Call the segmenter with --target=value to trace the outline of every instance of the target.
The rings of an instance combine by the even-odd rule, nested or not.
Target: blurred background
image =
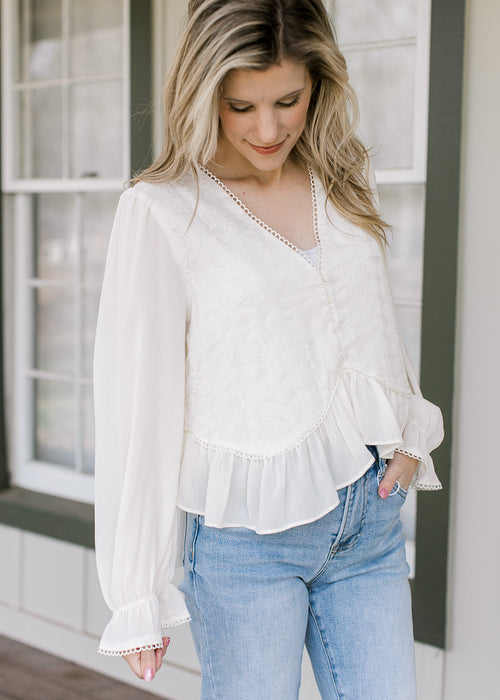
[[[136,682],[122,660],[97,656],[97,641],[109,617],[98,587],[93,550],[93,448],[92,355],[101,281],[114,212],[124,182],[157,154],[162,140],[161,89],[188,0],[1,0],[1,116],[4,429],[0,470],[0,548],[3,564],[0,580],[0,632],[132,684]],[[500,7],[497,0],[332,0],[328,3],[361,107],[360,135],[373,156],[383,215],[392,225],[388,267],[402,334],[427,398],[443,408],[447,439],[434,455],[444,490],[431,495],[411,492],[402,512],[413,591],[420,700],[494,698],[499,680],[500,647],[493,630],[500,622],[496,588],[500,572],[491,442],[500,414],[495,400],[499,386],[500,329],[498,303],[499,226],[495,203],[498,185],[499,60]],[[176,629],[167,657],[167,670],[154,683],[151,691],[166,698],[189,700],[199,697],[199,670],[188,628]],[[304,662],[302,700],[318,699],[307,657]]]

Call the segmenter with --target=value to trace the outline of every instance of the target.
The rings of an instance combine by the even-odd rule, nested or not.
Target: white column
[[[453,429],[453,454],[452,511],[450,543],[449,646],[445,659],[444,700],[498,697],[500,682],[500,650],[498,629],[500,621],[500,558],[498,506],[499,499],[498,476],[499,472],[498,439],[500,432],[500,222],[499,213],[500,189],[500,80],[499,76],[500,48],[500,5],[498,0],[467,0],[464,76],[463,139],[461,174],[461,199],[455,395],[455,417]]]

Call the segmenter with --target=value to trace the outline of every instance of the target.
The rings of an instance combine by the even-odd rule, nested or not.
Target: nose
[[[255,133],[258,143],[257,145],[266,146],[273,145],[279,141],[280,129],[279,119],[274,109],[264,109],[266,110],[261,110],[256,114]]]

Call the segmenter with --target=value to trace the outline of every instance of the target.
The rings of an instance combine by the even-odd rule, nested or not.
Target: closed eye
[[[239,108],[237,107],[233,104],[229,103],[228,107],[230,112],[240,113],[244,113],[248,112],[251,108],[251,105],[248,106],[243,108]]]
[[[253,105],[249,105],[245,107],[238,107],[232,103],[228,103],[229,111],[241,114],[249,112],[253,107]],[[289,102],[285,102],[281,101],[276,103],[277,106],[281,108],[291,108],[297,105],[300,101],[300,95]]]
[[[296,106],[300,101],[300,96],[295,97],[291,102],[281,102],[277,103],[280,107],[289,108]]]

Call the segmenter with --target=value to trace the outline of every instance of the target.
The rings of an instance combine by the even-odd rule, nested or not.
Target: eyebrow
[[[301,88],[293,91],[277,99],[276,102],[279,102],[301,94],[305,90],[305,86]],[[221,99],[227,102],[237,103],[244,104],[251,104],[251,101],[223,96]]]

